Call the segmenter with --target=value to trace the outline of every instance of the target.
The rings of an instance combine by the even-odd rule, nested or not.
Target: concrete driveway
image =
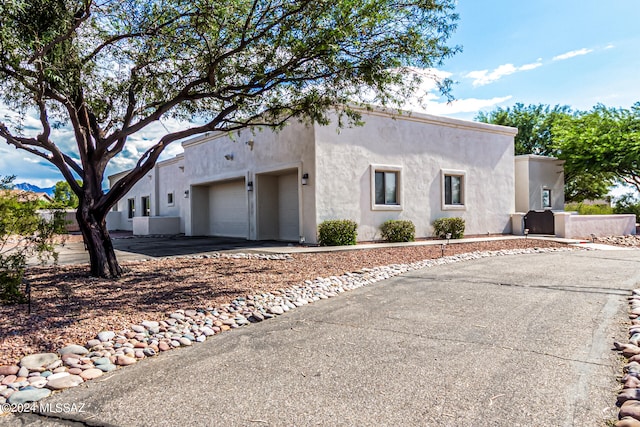
[[[487,258],[416,271],[289,312],[278,318],[216,336],[202,344],[165,353],[40,402],[54,410],[43,414],[25,414],[3,420],[14,425],[71,425],[73,419],[85,425],[148,426],[308,426],[600,426],[615,413],[615,375],[620,373],[622,362],[610,348],[613,340],[625,338],[627,295],[640,281],[640,251],[586,251]],[[64,404],[84,412],[56,412],[55,404]]]

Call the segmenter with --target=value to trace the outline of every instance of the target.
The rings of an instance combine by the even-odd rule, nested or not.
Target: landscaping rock
[[[111,331],[103,331],[99,333],[98,334],[98,338],[101,342],[105,342],[110,341],[115,337],[115,332]]]
[[[86,347],[78,345],[68,345],[59,350],[60,356],[70,354],[83,356],[90,352],[89,351]]]
[[[71,388],[83,383],[85,381],[78,375],[74,375],[68,374],[64,376],[53,379],[49,378],[47,384],[47,388],[54,390],[63,390],[61,389]]]
[[[95,368],[92,368],[85,370],[80,373],[80,377],[81,377],[85,380],[91,380],[99,377],[103,375],[103,371],[100,369]]]
[[[20,369],[21,368],[15,365],[6,365],[4,366],[0,366],[0,375],[4,376],[9,375],[16,375],[19,371]]]
[[[26,356],[21,359],[20,364],[21,367],[25,367],[30,370],[38,368],[47,366],[59,359],[58,358],[58,355],[54,353],[40,353]]]
[[[36,402],[42,399],[47,397],[51,394],[51,390],[42,388],[33,388],[35,389],[21,390],[17,391],[11,394],[8,399],[8,403],[13,404],[23,404],[29,402]]]

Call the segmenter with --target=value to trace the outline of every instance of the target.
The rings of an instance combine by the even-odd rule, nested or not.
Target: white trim
[[[399,211],[403,210],[403,189],[402,166],[392,165],[370,164],[370,191],[371,211]],[[375,204],[375,172],[396,172],[397,174],[396,190],[397,204]]]
[[[440,169],[441,181],[441,209],[444,211],[466,211],[466,188],[467,184],[466,175],[466,171],[462,170],[444,169]],[[461,177],[461,204],[445,204],[445,176],[457,176]]]

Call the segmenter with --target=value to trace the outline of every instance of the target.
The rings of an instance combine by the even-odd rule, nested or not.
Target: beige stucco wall
[[[258,239],[257,199],[259,194],[263,197],[268,194],[270,189],[260,189],[256,175],[265,174],[276,174],[280,171],[297,171],[298,177],[296,181],[300,183],[303,174],[315,175],[313,132],[313,128],[292,120],[285,128],[278,132],[274,132],[268,129],[253,132],[246,130],[238,135],[207,135],[183,143],[185,162],[185,182],[192,193],[200,187],[227,180],[240,179],[254,183],[254,191],[247,191],[247,204],[249,212],[249,225],[247,238],[253,240]],[[299,185],[299,232],[301,236],[315,235],[315,226],[313,222],[315,205],[314,185],[312,180],[309,185]],[[197,197],[191,197],[189,209],[185,211],[185,234],[190,235],[198,235],[207,230],[204,216],[196,212],[204,208]]]
[[[554,223],[556,236],[566,238],[588,238],[592,235],[598,237],[609,236],[632,235],[636,235],[636,217],[632,214],[608,215],[579,215],[566,212],[554,212]]]
[[[515,210],[515,195],[513,141],[516,130],[511,128],[417,114],[392,119],[380,113],[364,113],[365,126],[343,129],[338,133],[335,123],[329,126],[315,126],[316,140],[316,177],[317,200],[316,223],[331,219],[351,219],[359,223],[358,240],[380,239],[379,226],[388,219],[405,219],[413,221],[416,227],[416,236],[425,237],[433,235],[432,223],[436,218],[458,216],[466,220],[466,234],[511,233],[510,215]],[[400,170],[401,209],[374,210],[371,203],[372,165],[382,165]],[[464,210],[443,210],[442,170],[454,170],[465,174],[465,199]]]
[[[544,209],[542,203],[542,193],[543,189],[547,189],[551,190],[551,207],[546,209],[559,210],[564,210],[564,161],[551,157],[532,155],[515,156],[516,198],[516,211],[525,213],[531,210],[540,210]]]

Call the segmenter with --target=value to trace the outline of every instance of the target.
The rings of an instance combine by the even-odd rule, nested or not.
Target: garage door
[[[211,235],[244,238],[248,238],[248,216],[247,195],[244,180],[235,180],[211,185],[209,192],[209,208],[210,222],[209,229]]]

